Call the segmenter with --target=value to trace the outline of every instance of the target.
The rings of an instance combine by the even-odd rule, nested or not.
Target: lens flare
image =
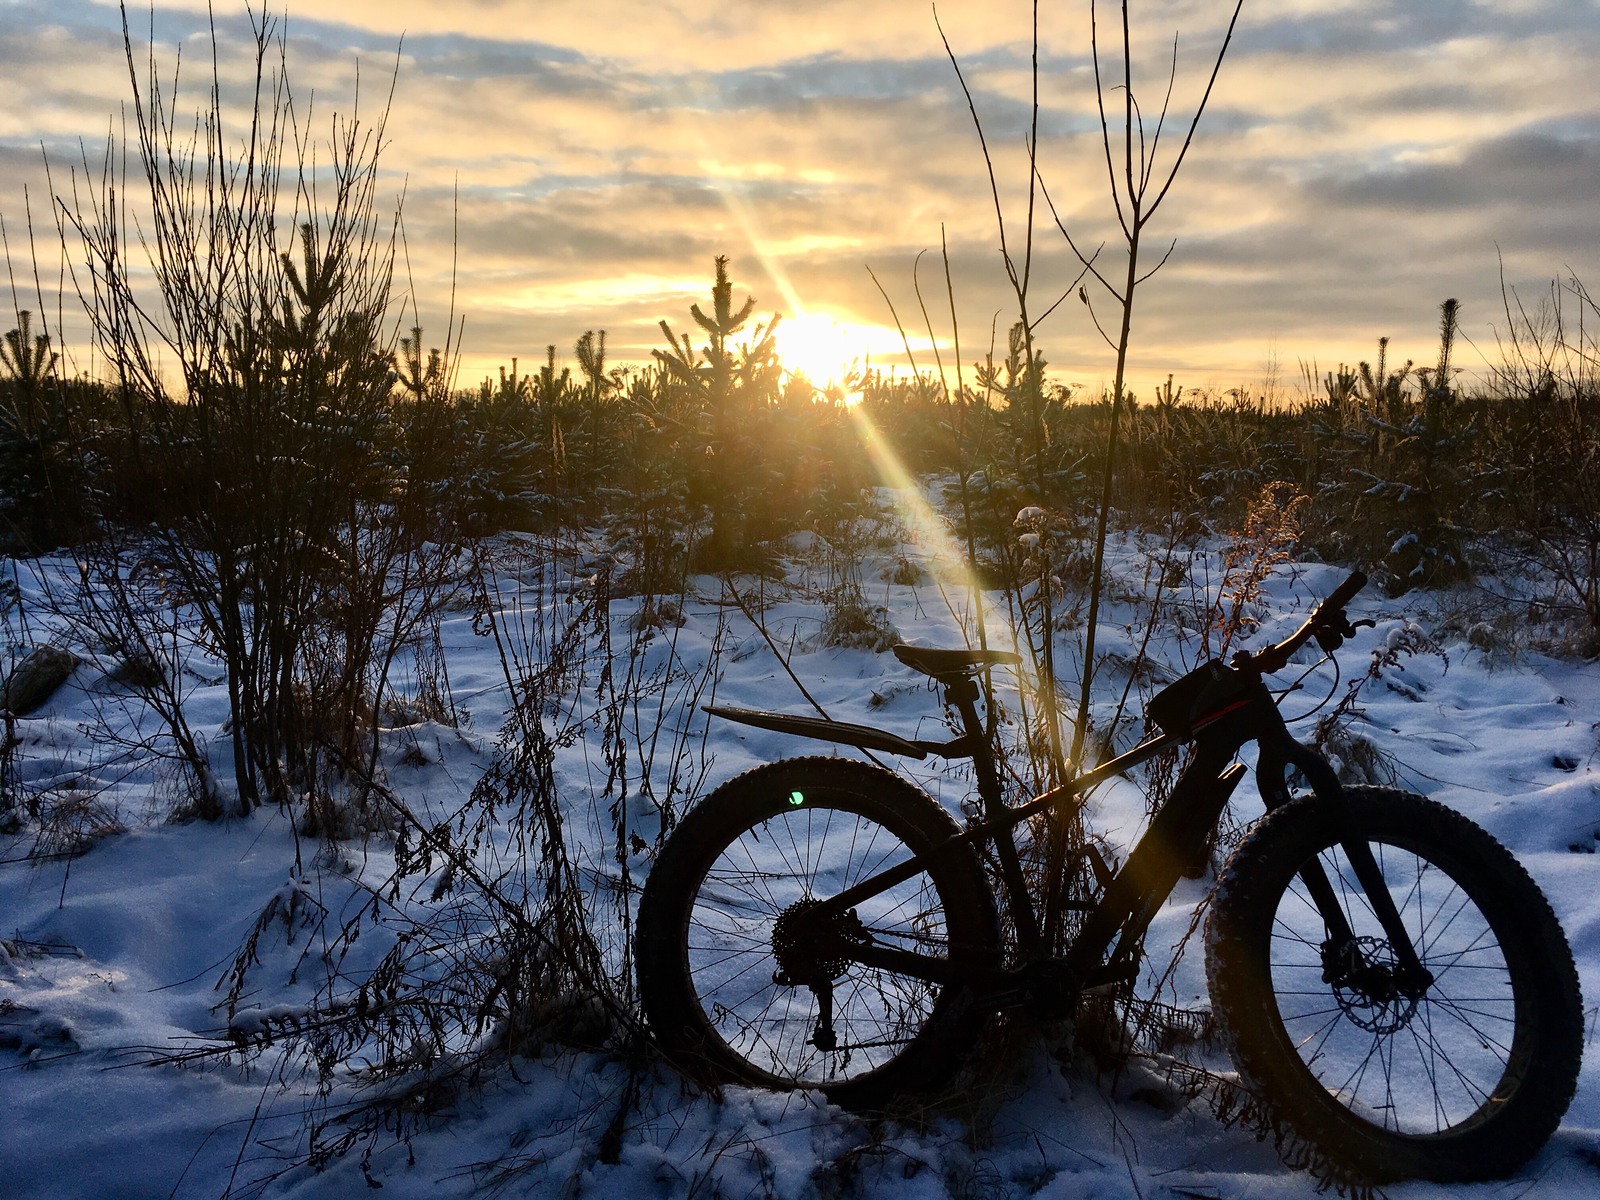
[[[848,410],[859,437],[883,484],[893,494],[896,511],[911,542],[921,546],[929,555],[941,585],[954,584],[964,593],[967,612],[958,611],[948,592],[944,594],[953,614],[964,626],[967,618],[973,615],[972,606],[983,604],[983,589],[949,523],[929,503],[920,486],[903,464],[862,405],[855,405]],[[984,629],[990,626],[984,612]]]
[[[729,213],[741,229],[751,249],[781,293],[787,309],[777,331],[780,358],[791,372],[802,373],[813,383],[824,386],[843,378],[856,357],[882,359],[905,352],[906,340],[897,329],[838,320],[806,308],[788,276],[782,258],[760,232],[755,215],[736,182],[723,179],[717,186]],[[973,613],[973,606],[983,606],[983,591],[948,523],[929,504],[920,487],[858,402],[847,408],[883,484],[893,495],[898,515],[912,540],[928,551],[941,585],[953,584],[965,594],[966,612],[959,612],[948,591],[944,592],[954,615],[963,623],[976,614],[988,628],[987,613]],[[930,348],[935,344],[926,338],[910,338],[912,351]]]
[[[839,319],[820,311],[800,309],[792,316],[786,315],[779,323],[776,334],[777,351],[785,370],[821,387],[845,383],[872,362],[880,362],[903,351],[903,342],[898,332],[886,327]]]

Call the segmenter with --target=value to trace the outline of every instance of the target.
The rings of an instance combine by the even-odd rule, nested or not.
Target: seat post
[[[994,817],[999,811],[1002,800],[1002,792],[988,728],[978,715],[975,705],[981,691],[976,681],[970,674],[957,677],[940,679],[945,689],[946,702],[956,708],[962,719],[964,740],[972,749],[972,758],[976,772],[979,794],[983,802],[985,815]]]
[[[946,701],[957,709],[961,716],[964,732],[962,740],[972,747],[971,755],[985,819],[994,820],[1004,815],[1005,805],[989,726],[980,720],[975,706],[981,689],[969,673],[958,677],[940,676],[938,681],[944,686]],[[993,843],[1019,947],[1028,955],[1036,952],[1040,944],[1038,920],[1031,903],[1012,830],[998,830]],[[992,698],[985,693],[986,705],[992,706]]]

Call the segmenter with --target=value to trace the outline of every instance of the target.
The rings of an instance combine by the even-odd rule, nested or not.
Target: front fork
[[[1433,982],[1433,976],[1421,962],[1367,839],[1354,834],[1341,839],[1341,846],[1394,955],[1397,968],[1393,979],[1400,992],[1412,999],[1420,997]],[[1284,776],[1290,763],[1301,770],[1319,801],[1344,805],[1344,788],[1323,755],[1293,739],[1279,718],[1270,734],[1259,737],[1258,786],[1269,811],[1290,799]],[[1321,914],[1329,936],[1322,949],[1325,982],[1336,983],[1348,978],[1364,966],[1357,938],[1320,859],[1312,859],[1298,874]]]

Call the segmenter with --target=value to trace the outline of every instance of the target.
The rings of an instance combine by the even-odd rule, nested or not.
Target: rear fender
[[[941,749],[937,744],[909,740],[884,730],[868,726],[835,721],[824,718],[757,710],[712,706],[703,706],[704,711],[711,715],[779,732],[921,759]]]

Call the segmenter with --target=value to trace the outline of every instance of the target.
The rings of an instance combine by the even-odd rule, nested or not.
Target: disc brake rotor
[[[1418,998],[1403,991],[1400,985],[1400,969],[1388,941],[1363,935],[1340,947],[1324,946],[1324,979],[1332,985],[1335,999],[1346,1017],[1360,1027],[1379,1034],[1394,1033],[1408,1024],[1416,1011]]]

